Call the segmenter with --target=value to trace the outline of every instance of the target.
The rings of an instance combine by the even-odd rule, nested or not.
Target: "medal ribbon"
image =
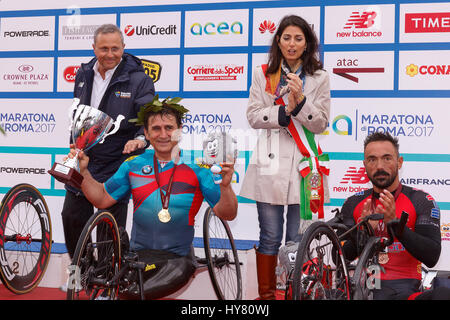
[[[301,177],[300,186],[300,218],[304,220],[316,220],[324,218],[324,196],[323,175],[329,175],[329,169],[328,165],[329,159],[328,155],[323,153],[317,140],[315,134],[310,131],[292,116],[288,126],[288,130],[300,151],[303,156],[298,168]],[[274,84],[274,80],[270,75],[266,75],[266,91],[273,95],[278,92],[282,92],[279,87],[279,83],[275,88]],[[281,96],[275,97],[276,104],[284,106],[288,104],[288,92]],[[279,71],[276,75],[280,75],[280,79],[286,74],[290,72],[283,62],[279,65],[283,72]],[[300,67],[296,72],[305,84],[305,75]],[[261,65],[265,75],[267,70],[267,65]]]
[[[154,154],[154,158],[155,178],[158,186],[160,190],[160,194],[161,198],[162,206],[163,209],[168,209],[170,197],[172,189],[174,173],[177,166],[177,164],[175,163],[170,177],[167,190],[165,196],[162,190],[162,186],[160,185],[159,174],[158,162],[156,156]]]

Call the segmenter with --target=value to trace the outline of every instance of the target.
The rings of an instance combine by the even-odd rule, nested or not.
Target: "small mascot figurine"
[[[211,168],[210,169],[213,174],[214,183],[219,185],[222,181],[222,176],[219,174],[222,170],[220,163],[231,161],[235,161],[237,157],[238,153],[236,145],[236,141],[233,137],[228,134],[224,132],[210,132],[206,138],[203,142],[204,165]]]

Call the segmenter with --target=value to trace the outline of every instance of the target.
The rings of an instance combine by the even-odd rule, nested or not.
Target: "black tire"
[[[242,283],[241,270],[238,256],[233,237],[227,222],[217,217],[211,208],[208,208],[205,213],[203,223],[203,236],[205,255],[207,262],[208,270],[213,287],[217,297],[220,300],[242,300]]]
[[[381,240],[379,237],[372,236],[368,240],[358,260],[352,279],[354,285],[353,300],[372,300],[372,290],[377,287],[377,281],[379,281],[379,273],[381,272],[379,264],[378,265],[377,249]]]
[[[31,185],[27,184],[18,184],[9,190],[2,200],[0,212],[0,278],[6,288],[16,294],[25,294],[37,287],[43,276],[47,267],[50,258],[52,239],[52,234],[51,221],[48,208],[45,200],[39,191]]]
[[[98,211],[87,222],[79,238],[69,270],[69,277],[67,295],[67,300],[90,299],[102,299],[113,300],[118,299],[118,281],[111,281],[118,273],[120,269],[121,259],[121,251],[119,230],[116,222],[112,214],[106,211]]]
[[[295,265],[292,284],[294,300],[347,300],[351,297],[347,267],[341,246],[336,234],[331,227],[323,221],[313,222],[303,235],[298,248]]]

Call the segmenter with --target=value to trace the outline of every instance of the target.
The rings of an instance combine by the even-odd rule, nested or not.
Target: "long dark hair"
[[[269,52],[269,56],[267,74],[273,74],[277,72],[280,64],[283,57],[278,44],[282,34],[288,26],[296,26],[300,28],[304,34],[307,46],[301,57],[304,72],[311,75],[317,70],[323,68],[323,64],[318,58],[318,52],[319,42],[314,32],[308,23],[302,18],[296,15],[289,15],[282,19],[274,36],[272,42]]]

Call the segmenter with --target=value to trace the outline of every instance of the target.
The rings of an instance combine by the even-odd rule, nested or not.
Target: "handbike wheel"
[[[217,217],[211,208],[208,208],[205,213],[203,223],[203,237],[205,254],[207,261],[208,269],[211,281],[218,300],[238,300],[242,299],[242,282],[240,265],[238,256],[233,237],[227,222]]]
[[[40,282],[46,270],[50,256],[52,239],[51,222],[48,208],[44,198],[36,188],[28,184],[18,184],[9,190],[2,200],[0,212],[0,278],[6,288],[16,294],[22,294],[27,293],[34,289]]]
[[[84,228],[78,241],[72,261],[72,263],[69,267],[69,277],[67,295],[67,300],[89,299],[93,300],[97,298],[112,300],[118,298],[118,279],[113,278],[119,273],[121,258],[121,254],[119,230],[116,221],[112,214],[106,211],[99,211],[89,219]]]
[[[381,273],[380,267],[378,263],[376,254],[379,243],[381,241],[379,237],[372,236],[368,240],[358,260],[353,277],[354,283],[355,285],[353,297],[354,300],[371,300],[373,296],[372,295],[372,290],[377,288],[377,281],[379,281],[379,276]]]
[[[349,286],[349,279],[345,260],[340,243],[334,231],[323,221],[313,222],[303,235],[298,248],[293,277],[293,299],[298,300],[341,300],[350,299]]]

